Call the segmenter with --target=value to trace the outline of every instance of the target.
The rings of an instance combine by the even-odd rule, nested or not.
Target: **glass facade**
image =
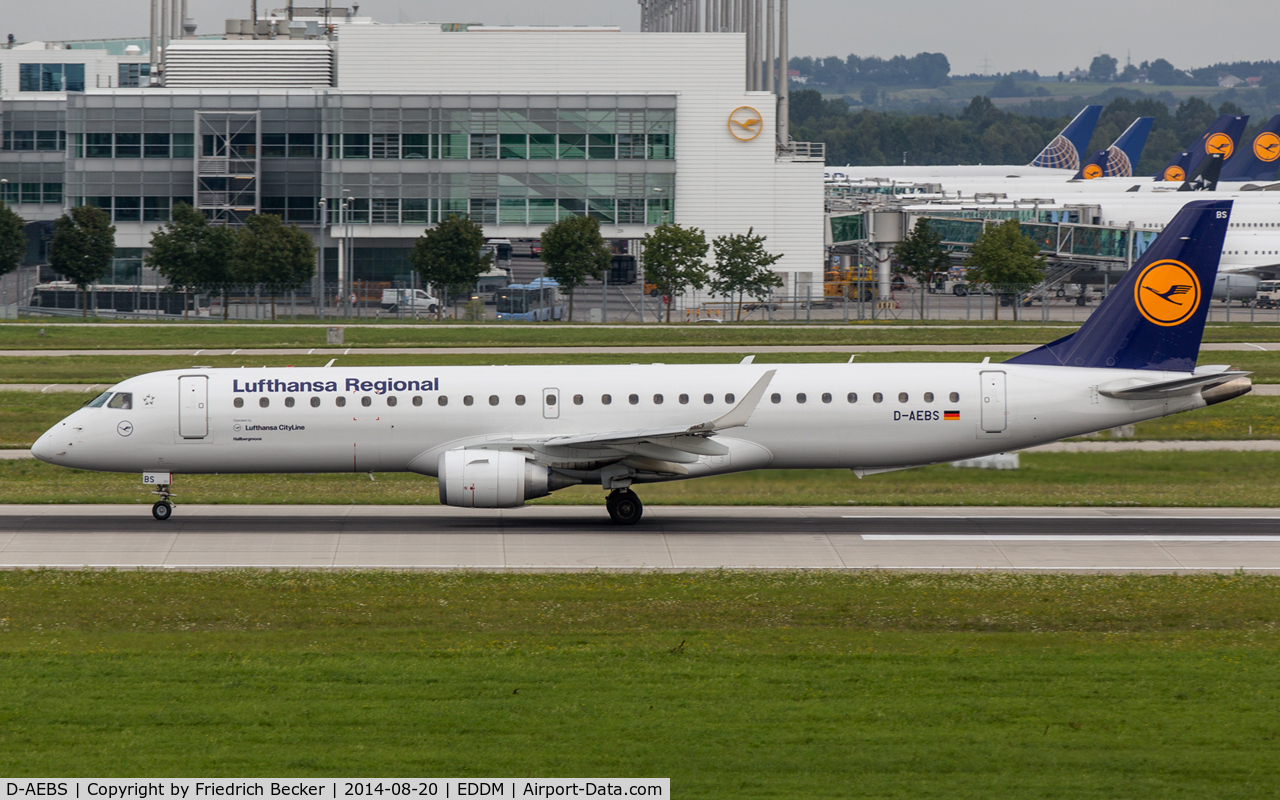
[[[57,92],[68,91],[83,92],[85,88],[85,65],[81,63],[56,64],[52,63],[19,64],[19,92]]]

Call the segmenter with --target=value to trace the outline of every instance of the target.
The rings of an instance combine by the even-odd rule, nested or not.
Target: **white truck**
[[[439,300],[422,289],[388,289],[383,291],[380,306],[384,312],[395,314],[401,311],[412,313],[436,313],[439,307]]]

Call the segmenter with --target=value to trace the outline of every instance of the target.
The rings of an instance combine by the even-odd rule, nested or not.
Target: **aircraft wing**
[[[521,436],[487,441],[470,447],[474,449],[513,449],[531,452],[535,461],[563,470],[590,469],[617,462],[641,471],[666,474],[688,474],[683,464],[696,463],[701,456],[722,456],[731,452],[728,447],[709,438],[719,432],[746,425],[775,375],[776,370],[767,370],[735,406],[720,417],[698,424],[568,435]]]

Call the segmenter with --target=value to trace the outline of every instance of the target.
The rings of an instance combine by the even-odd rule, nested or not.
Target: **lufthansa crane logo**
[[[1224,160],[1230,158],[1234,150],[1234,143],[1229,135],[1222,133],[1214,133],[1207,138],[1204,151],[1208,154],[1221,154]]]
[[[1083,178],[1090,180],[1099,178],[1103,175],[1103,170],[1101,166],[1095,163],[1091,163],[1086,166],[1083,172]]]
[[[1167,327],[1180,325],[1192,317],[1198,307],[1201,296],[1201,289],[1199,281],[1193,270],[1181,262],[1169,258],[1151,264],[1140,275],[1135,285],[1135,302],[1140,313],[1149,321],[1157,325]]]
[[[1256,157],[1260,160],[1266,162],[1270,162],[1276,160],[1280,155],[1280,136],[1271,132],[1263,132],[1256,137],[1253,143],[1253,150]]]
[[[751,141],[759,136],[763,128],[763,122],[761,114],[755,109],[744,105],[734,110],[729,117],[728,126],[730,133],[737,139],[741,141]]]
[[[1186,176],[1183,168],[1178,166],[1169,166],[1163,174],[1163,179],[1166,181],[1184,181]]]

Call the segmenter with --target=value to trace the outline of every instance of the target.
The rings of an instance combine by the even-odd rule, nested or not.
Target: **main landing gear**
[[[640,521],[643,513],[643,505],[640,499],[630,488],[613,490],[607,497],[606,506],[612,520],[616,525],[634,525]]]
[[[173,504],[169,501],[172,494],[169,490],[169,484],[160,485],[158,490],[151,493],[161,496],[161,500],[157,501],[153,506],[152,511],[154,518],[159,521],[167,521],[171,516],[173,512]]]

